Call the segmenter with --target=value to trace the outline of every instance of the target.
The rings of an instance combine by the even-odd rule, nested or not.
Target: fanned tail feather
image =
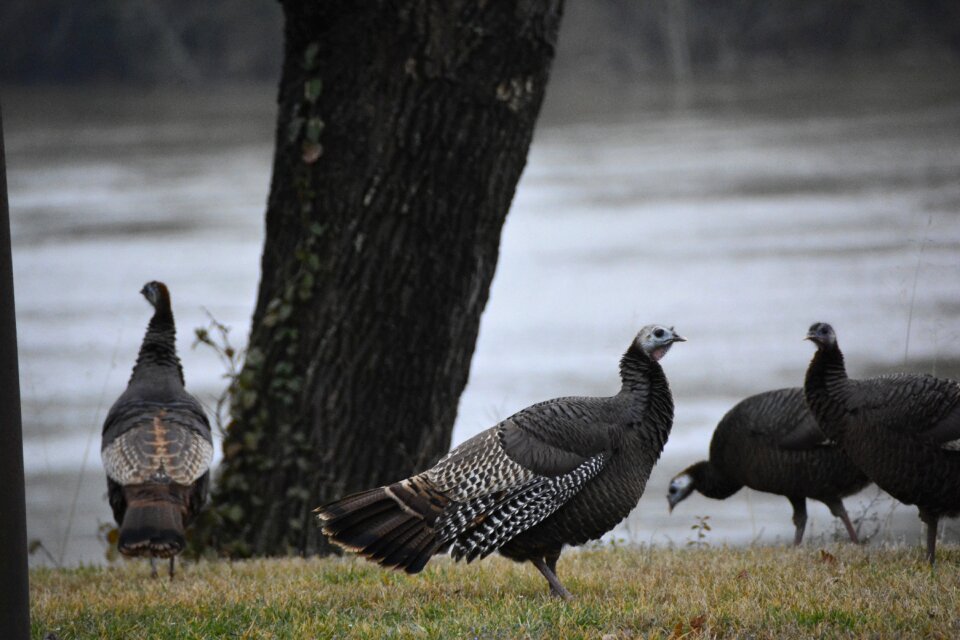
[[[155,485],[132,485],[122,488],[127,505],[119,531],[118,548],[121,553],[128,556],[152,556],[164,558],[174,556],[181,552],[185,546],[184,521],[184,496],[178,485],[166,484]]]
[[[418,573],[441,545],[433,526],[448,499],[433,490],[419,476],[390,485],[357,493],[318,508],[316,512],[324,534],[335,544],[386,567],[401,569],[409,573]]]

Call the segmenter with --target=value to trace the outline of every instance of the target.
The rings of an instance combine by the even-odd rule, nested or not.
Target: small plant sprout
[[[691,530],[696,531],[696,538],[687,542],[687,547],[694,547],[698,549],[709,547],[709,543],[706,541],[707,533],[712,530],[708,521],[710,516],[706,515],[702,516],[696,515],[694,517],[696,521],[695,524],[691,525]]]

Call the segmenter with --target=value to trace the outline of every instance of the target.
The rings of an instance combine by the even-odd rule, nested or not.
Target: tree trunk
[[[308,554],[326,550],[311,511],[318,505],[353,491],[394,481],[426,467],[446,451],[497,259],[501,228],[523,168],[554,52],[563,0],[495,2],[472,0],[340,1],[286,0],[285,59],[280,87],[275,160],[267,213],[261,282],[246,360],[232,395],[233,407],[213,509],[217,524],[212,542],[225,554]]]

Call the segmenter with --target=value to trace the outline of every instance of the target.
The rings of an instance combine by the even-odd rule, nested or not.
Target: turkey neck
[[[652,378],[659,374],[659,378],[664,378],[661,366],[641,349],[632,343],[622,357],[620,363],[620,374],[622,382],[621,393],[635,393],[648,394],[651,387]]]
[[[725,475],[719,468],[708,461],[704,460],[689,467],[685,472],[692,477],[695,489],[704,496],[715,499],[724,499],[732,495],[741,489],[743,485]]]
[[[175,367],[181,384],[184,382],[181,363],[176,353],[175,341],[176,331],[173,316],[168,298],[162,298],[157,305],[154,314],[149,323],[130,379],[131,383],[150,374],[150,370],[163,369]]]
[[[620,368],[622,387],[619,395],[629,399],[631,406],[639,408],[642,413],[642,422],[647,423],[652,419],[653,424],[662,425],[665,421],[667,434],[672,423],[673,411],[672,398],[667,380],[661,366],[640,348],[632,343],[621,359]]]
[[[807,370],[804,387],[804,393],[809,407],[824,434],[832,440],[839,440],[845,430],[844,418],[848,408],[850,396],[849,381],[846,373],[843,354],[837,345],[818,348]]]

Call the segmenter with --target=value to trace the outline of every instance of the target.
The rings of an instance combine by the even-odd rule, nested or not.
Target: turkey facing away
[[[621,391],[612,397],[565,397],[534,404],[459,445],[429,470],[396,483],[351,495],[316,509],[325,534],[338,545],[383,565],[413,573],[421,571],[432,555],[448,547],[453,558],[469,561],[497,552],[516,561],[531,561],[548,581],[553,595],[571,597],[556,576],[556,564],[564,545],[578,545],[601,536],[628,515],[640,499],[651,470],[662,451],[672,425],[674,401],[659,361],[674,343],[685,340],[671,328],[651,324],[640,331],[620,361]]]
[[[918,506],[921,520],[927,525],[927,554],[930,564],[934,562],[938,520],[943,516],[954,517],[960,513],[960,383],[927,375],[897,374],[861,380],[848,379],[834,329],[828,324],[814,323],[805,337],[816,344],[817,350],[807,370],[804,389],[807,402],[824,436],[839,443],[858,467],[876,484],[899,501]],[[823,436],[808,434],[811,441]]]
[[[148,326],[127,388],[110,409],[103,427],[101,454],[107,477],[109,501],[119,528],[118,550],[126,556],[150,556],[154,577],[157,557],[170,559],[169,572],[173,578],[175,557],[185,546],[184,528],[197,515],[207,496],[210,465],[213,451],[210,426],[201,404],[185,390],[182,369],[175,347],[175,328],[167,286],[159,282],[150,282],[140,291],[155,309]]]
[[[793,508],[793,521],[796,527],[794,544],[800,545],[807,520],[806,499],[811,498],[826,504],[833,515],[842,520],[852,541],[857,543],[859,539],[840,499],[860,490],[870,482],[835,443],[794,443],[791,436],[817,429],[815,419],[809,411],[801,388],[788,388],[766,392],[746,398],[733,407],[720,421],[711,439],[709,459],[690,466],[671,480],[667,497],[671,510],[695,490],[709,498],[724,499],[734,494],[744,486],[755,490],[787,496]]]

